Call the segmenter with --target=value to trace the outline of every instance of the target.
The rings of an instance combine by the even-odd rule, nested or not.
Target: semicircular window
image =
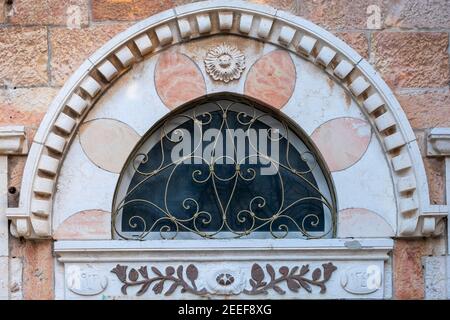
[[[185,239],[262,238],[329,238],[335,234],[335,216],[336,208],[329,175],[322,164],[321,158],[306,135],[287,120],[278,112],[242,98],[229,97],[214,99],[210,98],[183,107],[171,113],[152,128],[135,148],[124,167],[117,187],[113,209],[113,227],[116,238],[145,240],[150,239]]]

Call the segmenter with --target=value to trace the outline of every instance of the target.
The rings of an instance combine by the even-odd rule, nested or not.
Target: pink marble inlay
[[[76,213],[65,220],[62,223],[57,229],[54,234],[54,239],[59,240],[111,240],[111,213],[100,210],[87,210]]]
[[[370,210],[362,208],[349,208],[339,211],[338,218],[338,237],[390,237],[395,235],[393,228],[382,216]]]
[[[87,122],[82,125],[79,132],[80,143],[87,157],[97,166],[105,170],[116,173],[120,173],[125,162],[136,144],[141,139],[135,130],[125,123],[112,119],[96,119]]]
[[[193,99],[197,98],[206,94],[206,87],[204,79],[196,64],[186,56],[182,54],[174,52],[166,52],[161,54],[158,61],[155,72],[155,81],[157,92],[161,99],[168,108],[173,109]]]
[[[330,170],[335,171],[343,170],[355,164],[364,154],[370,142],[371,136],[371,128],[369,123],[363,120],[355,118],[338,118],[326,122],[313,131],[311,137],[323,156]]]
[[[289,100],[294,90],[296,79],[296,75],[295,66],[290,56],[286,51],[276,50],[262,57],[253,65],[248,74],[245,85],[245,94],[258,99],[266,103],[275,108],[281,109]]]

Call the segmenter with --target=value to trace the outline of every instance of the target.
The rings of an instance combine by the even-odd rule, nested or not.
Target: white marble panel
[[[319,68],[311,63],[301,59],[292,55],[295,64],[297,69],[297,79],[294,94],[282,110],[286,115],[298,123],[301,128],[309,135],[318,127],[325,122],[332,119],[340,117],[349,117],[365,119],[357,104],[346,91]]]
[[[345,170],[332,173],[332,176],[337,194],[337,201],[340,210],[350,208],[365,208],[377,213],[385,219],[392,227],[395,232],[396,228],[396,215],[393,213],[397,212],[392,180],[388,166],[382,150],[378,141],[373,134],[371,141],[366,152],[361,159],[352,166]]]
[[[112,173],[95,166],[84,153],[77,137],[73,142],[62,167],[57,185],[53,209],[53,230],[56,230],[61,223],[70,216],[83,210],[98,209],[111,212],[114,191],[116,186],[119,174]]]
[[[143,135],[152,125],[169,111],[160,100],[154,85],[154,70],[157,56],[154,56],[141,63],[133,65],[133,68],[126,74],[109,90],[100,99],[88,115],[85,121],[100,118],[109,118],[119,120],[131,126],[138,134]]]

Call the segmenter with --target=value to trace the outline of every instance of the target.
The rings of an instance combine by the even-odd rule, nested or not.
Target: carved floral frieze
[[[128,287],[139,287],[136,296],[144,295],[150,288],[156,295],[163,294],[170,297],[179,287],[182,293],[189,293],[199,296],[210,295],[229,295],[233,294],[258,295],[264,295],[274,292],[283,296],[287,292],[280,285],[284,283],[289,291],[296,293],[302,290],[312,294],[313,287],[319,287],[321,295],[326,292],[326,284],[337,269],[332,262],[322,264],[322,268],[316,267],[311,274],[309,264],[298,266],[282,266],[277,270],[270,264],[266,264],[264,268],[259,263],[254,263],[251,269],[251,275],[250,279],[245,279],[244,274],[238,269],[216,269],[205,275],[201,282],[201,276],[198,269],[193,263],[184,268],[183,264],[176,267],[168,265],[164,271],[152,265],[149,270],[147,266],[142,266],[137,270],[128,266],[119,264],[111,270],[123,284],[121,288],[122,294],[127,295]],[[206,286],[198,284],[206,281]],[[166,283],[171,285],[166,288]]]

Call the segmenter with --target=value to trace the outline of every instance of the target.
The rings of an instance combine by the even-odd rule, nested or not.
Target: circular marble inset
[[[157,92],[163,102],[168,108],[173,109],[189,101],[202,96],[206,94],[206,85],[202,74],[196,64],[186,56],[182,54],[174,52],[165,52],[159,57],[155,72],[155,84]]]
[[[371,128],[368,122],[360,119],[345,117],[330,120],[324,123],[314,130],[311,137],[324,158],[330,171],[338,171],[346,169],[353,165],[363,156],[367,149],[371,138]]]
[[[266,103],[275,108],[281,109],[288,101],[292,95],[294,90],[296,79],[296,75],[295,66],[288,52],[276,50],[259,59],[251,68],[248,74],[245,84],[245,94],[258,99]]]
[[[111,240],[111,213],[101,210],[86,210],[74,214],[64,220],[54,233],[53,238],[57,240]]]
[[[96,119],[84,123],[81,127],[79,133],[79,137],[82,148],[86,155],[94,164],[103,169],[115,173],[120,173],[126,160],[136,144],[140,140],[140,136],[131,127],[124,123],[113,119]]]

